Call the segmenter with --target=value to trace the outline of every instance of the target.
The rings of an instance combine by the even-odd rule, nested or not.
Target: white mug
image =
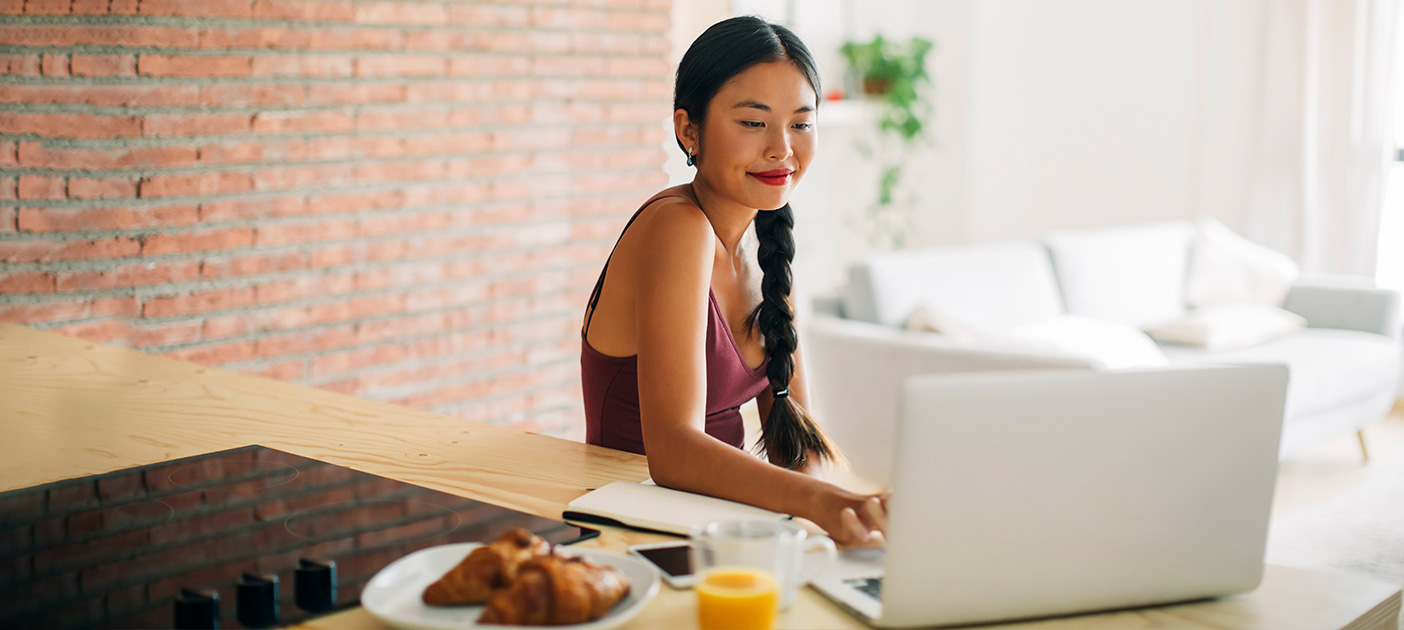
[[[746,519],[710,522],[692,529],[692,566],[699,576],[709,569],[725,567],[747,567],[765,570],[775,577],[780,587],[779,609],[784,610],[792,604],[800,588],[837,560],[836,545],[826,536],[810,537],[805,529],[789,521]],[[822,557],[814,559],[814,550],[822,550]]]

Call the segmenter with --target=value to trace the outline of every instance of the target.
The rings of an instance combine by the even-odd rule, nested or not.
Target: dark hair
[[[820,92],[817,69],[809,50],[791,30],[753,16],[742,16],[721,21],[708,28],[692,44],[679,63],[675,85],[673,110],[684,109],[693,123],[703,125],[710,101],[730,79],[752,66],[765,62],[790,61],[806,76],[817,97]],[[789,301],[792,285],[791,261],[794,255],[793,214],[788,204],[776,210],[761,209],[754,221],[759,244],[758,257],[763,274],[762,287],[763,301],[747,316],[746,326],[763,334],[768,361],[766,373],[773,393],[787,391],[795,370],[794,355],[798,338]],[[786,394],[777,395],[763,426],[759,450],[790,469],[804,466],[810,453],[831,461],[842,461],[838,450],[808,413]],[[679,147],[687,152],[678,138]]]

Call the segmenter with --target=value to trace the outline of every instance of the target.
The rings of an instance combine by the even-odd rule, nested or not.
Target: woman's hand
[[[807,517],[825,530],[836,543],[847,546],[874,546],[883,542],[883,535],[887,522],[887,504],[888,494],[865,495],[851,492],[825,483],[826,488],[819,496],[815,510]]]

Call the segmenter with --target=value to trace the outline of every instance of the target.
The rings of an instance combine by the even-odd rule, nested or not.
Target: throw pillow
[[[911,331],[934,332],[945,334],[956,340],[964,342],[975,342],[989,332],[985,329],[954,315],[927,300],[919,304],[906,320],[906,328]]]
[[[1259,304],[1242,303],[1202,307],[1193,311],[1183,319],[1156,326],[1146,331],[1156,341],[1203,347],[1210,351],[1227,351],[1252,346],[1285,336],[1306,326],[1306,320],[1300,316],[1276,307]]]
[[[1244,302],[1276,307],[1282,304],[1292,284],[1298,277],[1299,267],[1291,258],[1279,252],[1257,244],[1235,233],[1214,218],[1203,218],[1198,223],[1196,236],[1191,246],[1185,301],[1191,308]]]
[[[1145,333],[1130,326],[1114,322],[1075,315],[1063,315],[1043,322],[1017,327],[988,339],[1010,345],[1089,358],[1100,363],[1107,369],[1166,366],[1168,362],[1166,355]]]

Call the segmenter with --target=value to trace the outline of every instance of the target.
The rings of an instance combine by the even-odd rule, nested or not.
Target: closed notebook
[[[613,525],[686,536],[692,527],[713,521],[750,518],[754,519],[783,520],[790,516],[748,505],[712,497],[670,489],[651,484],[619,481],[611,483],[588,493],[570,502],[562,517],[567,520],[587,523]]]

